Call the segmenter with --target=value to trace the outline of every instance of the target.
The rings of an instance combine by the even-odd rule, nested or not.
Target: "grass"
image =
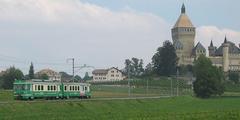
[[[13,99],[13,91],[11,90],[0,90],[0,101],[12,101]]]
[[[33,103],[31,102],[17,102],[4,104],[0,104],[0,119],[7,119],[30,120],[34,119],[36,120],[41,119],[56,120],[54,119],[61,120],[70,119],[77,120],[81,119],[94,120],[129,120],[127,119],[134,120],[162,120],[176,120],[180,119],[191,120],[200,120],[204,119],[217,120],[221,119],[226,120],[230,119],[232,120],[236,120],[240,119],[240,97],[229,97],[206,99],[199,99],[188,96],[183,96],[185,97],[181,97],[158,99],[132,100],[112,100],[104,101],[100,100],[92,101],[66,102],[67,101],[57,102],[53,102],[41,101]]]
[[[130,85],[131,83],[131,89],[130,89],[132,97],[133,96],[167,96],[171,95],[171,93],[176,95],[177,87],[177,83],[176,79],[171,79],[173,80],[166,78],[161,78],[157,79],[148,79],[150,80],[142,79],[135,79],[131,80]],[[93,92],[100,92],[115,93],[116,95],[123,96],[124,93],[126,97],[127,95],[128,97],[128,80],[126,80],[122,81],[107,82],[99,83],[92,83],[92,84],[91,88]],[[179,80],[179,86],[180,86],[178,90],[180,95],[191,95],[192,93],[191,89],[191,85],[188,85],[186,81],[182,80]],[[172,83],[172,88],[173,88],[171,92],[171,81]],[[105,94],[107,96],[102,96],[105,97],[112,97]]]
[[[161,120],[176,120],[180,119],[189,120],[240,120],[240,91],[238,87],[233,87],[229,84],[227,87],[227,91],[225,92],[223,97],[214,97],[210,99],[200,99],[189,96],[184,96],[178,97],[157,99],[125,100],[100,100],[78,101],[73,102],[69,101],[51,102],[53,101],[37,100],[35,102],[17,101],[19,102],[14,101],[12,97],[12,91],[6,91],[0,90],[0,101],[11,101],[8,103],[0,103],[0,120],[16,120],[14,119],[23,120],[21,119],[28,120],[40,120],[44,119],[51,120],[77,120],[81,119],[92,120],[109,120],[107,119],[116,120]],[[93,94],[93,98],[118,97],[128,97],[128,90],[126,86],[106,86],[97,84],[99,85],[92,85]],[[146,95],[146,87],[142,86],[143,81],[140,81],[138,85],[134,88],[131,88],[133,96],[159,96],[166,89],[169,96],[169,89],[162,86],[161,87],[155,86],[150,86],[148,93]]]
[[[152,79],[130,79],[130,84],[136,86],[147,86],[147,83],[149,86],[158,87],[169,87],[171,84],[172,81],[172,85],[175,86],[177,85],[177,80],[174,78],[160,77],[162,78]],[[94,85],[128,85],[128,80],[124,80],[122,81],[116,81],[110,82],[112,81],[97,83],[91,83]],[[182,80],[179,80],[180,84],[184,85],[181,87],[189,87],[189,85],[187,85],[187,82],[188,81],[180,79]]]

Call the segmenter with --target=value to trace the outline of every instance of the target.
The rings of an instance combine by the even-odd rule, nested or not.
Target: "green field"
[[[128,87],[123,85],[117,86],[107,86],[99,84],[96,84],[91,86],[93,97],[89,100],[82,100],[74,99],[74,101],[68,101],[64,100],[56,101],[36,100],[32,101],[17,101],[13,100],[12,90],[5,91],[0,89],[0,120],[39,120],[37,119],[44,120],[69,120],[73,119],[77,120],[81,119],[92,120],[139,120],[183,120],[240,120],[240,92],[239,85],[226,84],[226,91],[222,97],[216,97],[209,99],[199,99],[191,96],[192,93],[185,96],[168,98],[154,99],[120,100],[103,100],[100,98],[109,98],[128,97]],[[144,85],[145,81],[136,81],[135,87],[131,88],[132,92],[132,96],[162,96],[166,95],[170,95],[169,83],[165,81],[157,82],[159,81],[151,81],[149,89],[147,94],[146,87]],[[183,87],[182,90],[186,90]]]
[[[40,119],[47,120],[69,120],[73,119],[77,120],[81,119],[98,120],[124,120],[128,119],[133,120],[154,120],[152,119],[160,120],[158,119],[169,120],[183,119],[188,120],[204,120],[208,119],[213,120],[240,120],[240,97],[226,97],[206,99],[198,99],[190,96],[176,97],[172,98],[150,99],[126,100],[95,100],[73,101],[52,101],[38,100],[33,102],[31,101],[14,101],[10,99],[11,91],[0,91],[0,101],[9,101],[9,103],[0,103],[0,120],[36,120]]]

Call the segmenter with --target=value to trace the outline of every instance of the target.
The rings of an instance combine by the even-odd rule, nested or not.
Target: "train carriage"
[[[43,98],[50,99],[55,98],[53,99],[66,98],[89,98],[91,97],[90,84],[86,83],[65,83],[52,81],[44,80],[26,80],[28,81],[20,80],[16,80],[14,83],[14,98],[17,99],[23,99],[27,100],[28,99],[32,99]]]
[[[89,98],[91,97],[90,88],[90,84],[82,83],[65,83],[63,86],[63,97],[66,98],[76,98],[74,97],[83,98]]]

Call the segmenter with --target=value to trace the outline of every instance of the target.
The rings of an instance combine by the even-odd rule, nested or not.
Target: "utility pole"
[[[130,63],[128,66],[128,96],[130,97],[131,96],[130,83]]]
[[[75,66],[74,68],[75,63],[75,59],[73,58],[68,58],[67,61],[67,63],[70,59],[72,62],[72,79],[74,83],[74,73],[75,75],[74,70]]]

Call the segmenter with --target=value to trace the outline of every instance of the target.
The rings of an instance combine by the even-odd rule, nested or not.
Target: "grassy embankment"
[[[204,119],[213,120],[240,120],[240,97],[228,97],[205,99],[199,99],[187,96],[184,97],[169,98],[157,99],[133,100],[109,100],[105,101],[101,100],[87,101],[70,102],[65,101],[57,102],[42,101],[34,102],[14,102],[10,103],[0,104],[0,119],[9,119],[26,120],[49,119],[47,120],[55,119],[59,120],[64,119],[73,119],[80,120],[78,119],[105,120],[110,120],[118,119],[122,120],[131,119],[131,120],[138,119],[146,119],[153,120],[151,119],[161,120],[159,119],[168,120],[175,120],[179,119],[192,120],[206,120]]]

